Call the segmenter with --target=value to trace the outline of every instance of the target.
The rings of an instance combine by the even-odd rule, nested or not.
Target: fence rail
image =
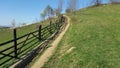
[[[49,37],[56,31],[58,31],[65,21],[65,19],[62,15],[55,23],[49,22],[51,23],[47,26],[43,28],[42,29],[42,25],[40,25],[38,29],[32,32],[31,32],[19,37],[17,37],[17,29],[14,29],[13,32],[13,39],[2,43],[0,43],[0,49],[1,47],[4,49],[0,50],[0,67],[3,66],[5,66],[9,61],[10,63],[12,59],[17,60],[15,59],[19,59],[23,56],[28,52],[38,45],[41,42],[45,40]]]

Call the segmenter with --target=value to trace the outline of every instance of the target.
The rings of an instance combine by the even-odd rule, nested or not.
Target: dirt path
[[[60,41],[67,30],[70,24],[70,18],[69,17],[65,15],[65,16],[67,19],[67,23],[68,23],[65,28],[58,36],[55,40],[51,45],[52,46],[48,48],[44,53],[38,60],[38,61],[34,63],[34,65],[30,68],[40,68],[45,64],[43,63],[47,62],[52,55],[54,53],[55,49]]]

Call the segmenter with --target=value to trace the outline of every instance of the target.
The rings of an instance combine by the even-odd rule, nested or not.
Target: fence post
[[[16,29],[13,30],[14,43],[14,52],[15,58],[19,57],[17,55],[17,36]]]
[[[58,31],[60,29],[61,23],[61,16],[59,19],[58,26]]]
[[[61,19],[61,25],[62,25],[64,18],[62,14]]]
[[[61,22],[63,23],[64,21],[64,17],[62,16]]]
[[[52,32],[52,28],[51,30],[52,26],[51,28],[52,25],[52,22],[50,20],[50,30],[49,28],[50,32],[51,34]]]
[[[39,41],[43,40],[42,39],[41,33],[42,25],[40,25],[39,28]]]

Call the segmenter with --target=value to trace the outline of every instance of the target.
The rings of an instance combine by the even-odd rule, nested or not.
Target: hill
[[[27,56],[29,52],[33,50],[33,52],[35,48],[39,46],[43,47],[39,44],[42,42],[45,40],[46,40],[46,38],[50,37],[52,33],[53,34],[56,30],[57,32],[57,29],[55,29],[56,25],[58,25],[59,21],[58,23],[59,19],[55,18],[57,19],[53,18],[55,19],[52,19],[51,26],[50,25],[50,24],[49,20],[45,20],[44,23],[40,23],[40,22],[34,24],[28,25],[21,27],[15,28],[16,30],[14,34],[13,31],[15,30],[12,28],[6,28],[0,29],[0,37],[1,35],[0,40],[0,68],[7,68],[11,66],[11,64],[12,64],[19,60],[23,59],[23,58],[26,54]],[[16,33],[16,44],[14,44],[15,40],[11,40],[14,39],[13,33],[15,36]],[[39,30],[39,25],[41,25],[42,29]],[[42,38],[41,40],[39,37],[39,33]],[[14,54],[16,51],[16,55]],[[16,49],[13,48],[17,47],[16,48]],[[17,58],[14,57],[17,56]],[[50,29],[52,30],[48,30],[49,29]],[[51,33],[49,32],[51,31]],[[51,27],[52,26],[52,29]]]
[[[39,25],[41,24],[42,26],[43,27],[49,24],[50,24],[49,21],[50,20],[45,20],[44,23],[40,22],[38,22],[28,25],[21,27],[16,28],[17,30],[17,37],[24,35],[30,32],[34,32],[32,31],[37,30]],[[6,42],[7,41],[13,39],[13,29],[8,28],[4,29],[5,28],[1,29],[0,30],[0,37],[1,35],[0,39],[0,43]],[[55,22],[56,19],[53,19],[52,22]],[[2,25],[2,27],[3,27],[3,26]]]
[[[44,66],[43,68],[81,68],[120,68],[120,47],[120,9],[120,4],[110,4],[106,5],[102,5],[97,7],[93,7],[85,8],[81,10],[75,12],[75,14],[66,14],[71,18],[71,22],[70,27],[62,40],[59,44],[55,52],[55,53],[50,59]]]

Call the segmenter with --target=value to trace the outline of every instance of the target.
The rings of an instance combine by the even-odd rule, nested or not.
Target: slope
[[[70,27],[62,39],[57,48],[55,53],[50,59],[43,67],[44,68],[82,68],[120,68],[120,47],[120,11],[120,4],[110,4],[108,5],[102,5],[98,7],[93,7],[85,8],[81,10],[75,12],[75,16],[74,14],[68,14],[68,15],[71,19],[70,23],[71,21]]]

